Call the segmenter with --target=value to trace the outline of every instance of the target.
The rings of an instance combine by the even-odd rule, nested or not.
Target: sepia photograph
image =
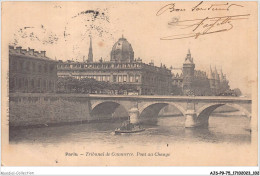
[[[121,1],[84,1],[51,2],[47,1],[9,2],[2,3],[1,77],[2,83],[1,114],[2,166],[258,166],[258,2],[252,1]]]

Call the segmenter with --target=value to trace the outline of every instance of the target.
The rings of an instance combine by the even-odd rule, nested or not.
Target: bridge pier
[[[198,117],[195,111],[196,110],[187,110],[185,119],[185,127],[187,128],[202,127],[208,127],[208,123],[209,115],[204,116],[202,117],[200,116]]]
[[[185,120],[185,127],[188,128],[192,128],[198,126],[197,119],[197,115],[194,110],[187,110],[186,114],[184,115],[186,115]]]
[[[137,108],[133,108],[129,110],[130,122],[130,123],[134,124],[138,124],[139,122],[139,109]]]

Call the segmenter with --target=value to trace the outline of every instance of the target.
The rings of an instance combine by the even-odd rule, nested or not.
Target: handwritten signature
[[[235,7],[245,7],[239,4],[234,3],[230,4],[231,3],[224,3],[210,4],[206,3],[205,5],[204,1],[202,1],[200,2],[191,8],[186,8],[182,7],[182,8],[177,7],[176,3],[170,3],[164,6],[157,11],[156,16],[159,16],[167,12],[180,12],[189,11],[193,12],[206,11],[229,11]]]
[[[187,38],[193,38],[193,36],[196,40],[199,36],[209,34],[224,32],[230,31],[233,27],[233,22],[239,20],[247,19],[251,15],[249,14],[245,14],[241,15],[226,16],[216,17],[207,17],[202,19],[198,19],[186,20],[180,21],[175,19],[174,21],[168,23],[168,25],[176,27],[178,27],[182,30],[189,30],[187,31],[189,32],[180,34],[167,36],[166,37],[162,37],[161,40],[173,40]]]

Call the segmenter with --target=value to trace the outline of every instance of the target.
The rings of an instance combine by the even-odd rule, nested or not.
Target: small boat
[[[123,125],[119,128],[115,129],[115,134],[128,133],[136,133],[140,132],[145,131],[145,129],[141,127],[139,126],[141,125],[138,125],[130,123],[130,120],[127,120],[129,121],[123,123]]]
[[[121,130],[120,128],[115,130],[115,134],[128,133],[136,133],[141,132],[146,130],[143,128],[137,129],[125,130]]]

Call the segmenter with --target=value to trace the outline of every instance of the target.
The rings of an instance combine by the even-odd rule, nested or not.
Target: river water
[[[79,142],[88,143],[95,142],[109,145],[117,143],[133,143],[137,144],[164,143],[174,143],[189,142],[200,143],[198,142],[214,143],[251,144],[250,120],[248,118],[241,116],[228,116],[211,116],[209,119],[209,128],[202,128],[190,129],[184,127],[185,119],[183,116],[177,117],[162,117],[158,118],[157,123],[152,125],[148,124],[142,125],[147,129],[143,132],[132,134],[115,135],[113,131],[123,123],[121,122],[104,122],[84,124],[78,124],[47,127],[23,129],[14,129],[10,131],[10,143],[14,144],[18,144],[22,143],[26,144],[35,143],[44,144],[75,143]]]

